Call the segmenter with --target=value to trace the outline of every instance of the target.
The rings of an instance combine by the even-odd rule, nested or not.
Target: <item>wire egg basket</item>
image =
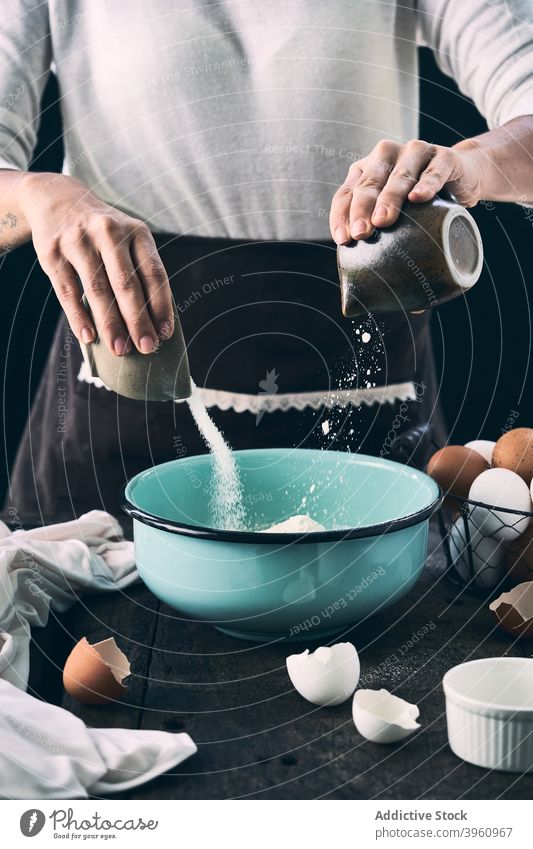
[[[447,559],[447,577],[457,588],[485,596],[491,596],[523,581],[533,581],[533,529],[523,538],[533,519],[533,513],[486,504],[447,493],[437,514]],[[392,444],[392,459],[424,470],[432,453],[440,447],[437,443],[434,430],[431,424],[423,422],[399,434]],[[521,558],[521,552],[527,548],[527,556]]]
[[[515,547],[533,520],[533,513],[491,505],[447,494],[438,515],[448,563],[448,577],[456,585],[481,595],[491,595],[523,580],[533,580],[533,572],[528,570],[524,561],[522,577],[516,566],[510,579],[509,559],[514,552],[514,563],[520,558]],[[533,539],[529,544],[533,547]]]

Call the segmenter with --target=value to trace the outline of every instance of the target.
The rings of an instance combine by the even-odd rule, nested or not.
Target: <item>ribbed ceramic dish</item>
[[[461,664],[448,671],[444,677],[443,684],[446,700],[446,710],[449,742],[453,752],[465,761],[485,768],[518,773],[533,772],[533,659],[504,657],[475,660]]]

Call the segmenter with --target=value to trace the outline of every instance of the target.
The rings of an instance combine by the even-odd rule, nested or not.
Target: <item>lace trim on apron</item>
[[[323,408],[330,409],[334,407],[345,408],[351,405],[358,406],[363,405],[370,406],[377,403],[391,403],[416,399],[416,391],[413,382],[381,387],[349,390],[332,390],[326,393],[322,391],[294,393],[260,394],[254,395],[202,388],[203,401],[207,408],[216,407],[224,411],[231,410],[238,413],[249,412],[254,414],[293,410],[301,411],[307,408],[315,410]]]
[[[237,413],[249,412],[254,414],[293,410],[301,411],[308,408],[315,410],[323,408],[330,409],[334,407],[345,408],[351,405],[355,406],[412,401],[418,399],[414,382],[405,382],[385,386],[354,389],[333,389],[327,392],[320,391],[296,393],[256,394],[238,393],[199,387],[207,408],[216,407],[223,411],[231,410]],[[83,361],[78,376],[78,380],[92,384],[98,388],[108,389],[101,380],[92,376],[87,363]]]

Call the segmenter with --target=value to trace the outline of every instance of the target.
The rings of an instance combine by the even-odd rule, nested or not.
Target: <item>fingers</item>
[[[50,181],[46,183],[47,193],[39,189],[36,198],[46,195],[46,202],[31,224],[32,237],[41,265],[50,278],[75,334],[81,341],[90,342],[98,335],[113,353],[122,355],[131,351],[134,344],[141,353],[152,353],[161,339],[167,338],[173,334],[173,306],[168,278],[159,257],[154,240],[147,225],[107,205],[80,183],[62,176],[56,191],[49,199]],[[89,316],[81,298],[80,281],[87,298],[93,318]],[[35,203],[27,208],[34,210]]]
[[[417,181],[409,193],[408,199],[413,202],[423,202],[431,200],[443,187],[448,181],[452,175],[454,170],[454,154],[451,149],[445,148],[438,148],[438,151],[420,175]]]
[[[118,356],[122,356],[131,350],[131,343],[128,337],[128,332],[119,310],[101,256],[85,234],[78,242],[76,246],[66,247],[66,256],[73,268],[77,271],[96,323],[100,337],[110,350]]]
[[[153,324],[160,339],[170,338],[174,331],[174,318],[170,285],[167,274],[157,250],[153,237],[149,231],[140,231],[133,238],[130,246],[131,254],[135,269],[143,287]]]
[[[416,203],[429,201],[447,184],[453,188],[457,185],[460,191],[459,200],[469,205],[470,196],[476,196],[475,190],[468,192],[458,154],[452,149],[414,139],[403,146],[387,139],[377,144],[369,156],[353,164],[350,168],[347,178],[333,198],[330,217],[330,228],[333,239],[338,245],[353,239],[366,239],[372,234],[374,227],[389,227],[396,221],[406,200]]]
[[[333,198],[330,214],[330,231],[334,241],[338,245],[351,241],[350,226],[350,209],[353,191],[349,185],[345,183],[338,189]],[[352,176],[356,179],[355,171]]]
[[[146,354],[151,353],[156,349],[158,342],[158,336],[149,311],[143,286],[134,267],[130,251],[130,240],[123,240],[117,244],[115,238],[104,238],[100,250],[112,293],[116,300],[116,304],[124,322],[130,339],[140,352]]]
[[[96,331],[92,320],[83,305],[81,292],[76,272],[69,262],[56,256],[52,261],[39,257],[43,269],[49,277],[57,297],[66,315],[69,325],[77,339],[87,344],[91,343],[96,337]]]
[[[139,222],[120,223],[113,215],[101,215],[89,231],[85,230],[75,238],[71,236],[65,240],[64,252],[70,264],[80,278],[102,340],[115,355],[122,356],[132,350],[132,343],[143,355],[155,351],[160,338],[167,338],[173,333],[173,319],[169,284],[149,230]],[[140,269],[138,274],[131,251],[135,241],[135,259]]]
[[[399,145],[393,142],[384,140],[377,145],[370,156],[366,160],[363,172],[354,187],[352,201],[350,209],[350,230],[352,238],[356,239],[367,238],[373,231],[374,227],[372,220],[377,201],[395,166],[400,149]]]
[[[333,199],[330,217],[330,227],[335,243],[341,244],[350,240],[367,238],[373,231],[372,217],[377,200],[395,165],[400,148],[395,142],[384,140],[377,145],[369,156],[351,165],[345,182],[336,193]]]
[[[419,176],[430,163],[436,152],[436,147],[420,140],[413,140],[404,146],[388,179],[376,202],[372,217],[372,222],[375,227],[388,227],[396,221],[401,210],[410,193],[419,180]]]

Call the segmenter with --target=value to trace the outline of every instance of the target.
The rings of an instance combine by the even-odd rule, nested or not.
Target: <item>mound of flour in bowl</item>
[[[323,531],[327,530],[324,526],[312,519],[309,515],[304,514],[293,516],[279,523],[273,525],[261,531],[263,533],[305,533]]]

